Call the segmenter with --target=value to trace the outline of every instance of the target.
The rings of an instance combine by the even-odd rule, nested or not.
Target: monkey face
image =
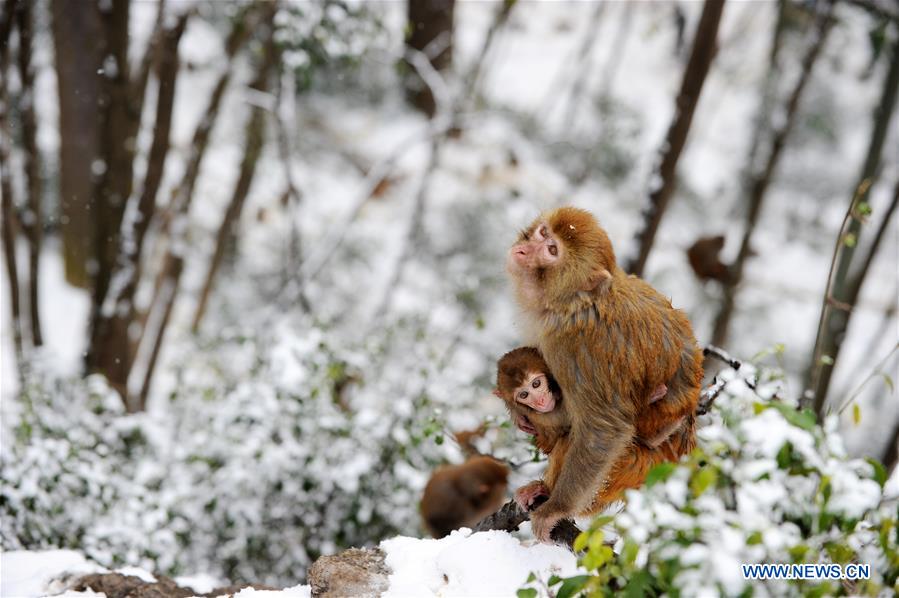
[[[523,231],[518,240],[510,250],[508,258],[508,268],[514,273],[552,267],[562,260],[563,246],[554,236],[548,224],[543,221],[539,221],[528,230]]]
[[[553,410],[556,405],[556,398],[550,386],[547,376],[542,372],[529,372],[525,377],[524,383],[515,390],[513,395],[516,402],[526,405],[539,413],[547,413]]]

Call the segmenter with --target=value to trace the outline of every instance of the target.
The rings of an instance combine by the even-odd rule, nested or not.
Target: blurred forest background
[[[2,547],[76,546],[101,562],[141,564],[167,572],[210,570],[229,577],[273,582],[288,579],[319,554],[401,533],[419,534],[417,499],[433,465],[460,457],[445,433],[492,421],[493,446],[528,453],[490,394],[496,358],[521,341],[504,272],[505,249],[540,210],[570,203],[591,210],[608,230],[623,267],[646,278],[691,316],[698,339],[777,372],[783,395],[801,399],[820,415],[837,410],[850,452],[896,465],[899,407],[893,387],[898,362],[899,152],[899,3],[886,0],[731,2],[456,2],[452,0],[268,2],[3,0],[0,16],[0,192],[2,196]]]

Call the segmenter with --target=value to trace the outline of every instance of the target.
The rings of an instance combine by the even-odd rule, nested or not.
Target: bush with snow
[[[13,436],[0,454],[0,509],[3,549],[73,547],[105,566],[135,565],[169,574],[204,571],[230,579],[285,584],[295,583],[316,556],[346,547],[368,545],[400,532],[417,535],[420,531],[417,503],[427,472],[446,455],[432,442],[423,442],[431,411],[425,394],[398,397],[396,377],[366,384],[353,372],[375,367],[363,351],[331,347],[320,330],[312,329],[303,339],[282,332],[270,336],[235,333],[218,339],[216,350],[199,353],[181,369],[179,384],[165,407],[146,414],[123,414],[120,400],[99,376],[84,382],[34,374],[23,390]],[[413,386],[432,373],[424,370],[396,372]],[[345,391],[351,383],[362,386],[355,395]]]
[[[634,595],[875,595],[899,588],[899,543],[896,504],[883,496],[886,473],[878,462],[847,458],[834,415],[818,425],[813,414],[777,397],[777,380],[758,381],[767,374],[753,370],[747,376],[731,380],[699,432],[699,447],[679,464],[663,464],[652,471],[643,490],[629,491],[624,507],[613,517],[598,517],[579,539],[576,547],[587,550],[580,562],[589,575],[549,580],[561,595],[579,591],[612,595],[622,591]],[[861,563],[870,565],[871,579],[862,581],[794,580],[749,581],[743,578],[742,563]],[[617,536],[614,549],[606,543],[610,536]]]

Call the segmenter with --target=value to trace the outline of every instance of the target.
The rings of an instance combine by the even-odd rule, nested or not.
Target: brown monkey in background
[[[492,457],[481,455],[470,458],[464,464],[442,466],[435,471],[425,487],[420,509],[426,527],[435,538],[444,537],[452,531],[461,527],[471,527],[488,515],[492,514],[504,504],[509,468]]]
[[[695,414],[702,378],[702,355],[687,317],[645,281],[628,275],[618,267],[610,240],[590,212],[566,206],[536,218],[509,251],[508,268],[530,332],[561,389],[571,421],[568,446],[550,490],[550,498],[530,515],[536,538],[548,542],[550,531],[560,519],[592,512],[595,497],[612,478],[637,437],[654,438],[670,423],[681,417],[687,418],[681,436],[684,448],[695,444]],[[665,400],[649,404],[645,399],[662,383],[669,389]]]
[[[730,267],[721,261],[720,253],[725,243],[725,236],[702,237],[696,240],[686,252],[689,263],[696,276],[700,280],[715,280],[726,285],[731,279]]]
[[[568,449],[571,421],[563,403],[561,392],[540,352],[534,347],[521,347],[505,354],[498,362],[495,395],[503,400],[518,429],[535,436],[535,443],[539,450],[548,456],[548,467],[543,481],[534,481],[515,491],[515,500],[523,510],[528,510],[538,496],[549,496]],[[677,433],[685,430],[687,417],[680,417],[664,427],[652,438],[637,437],[625,455],[615,464],[607,484],[597,492],[590,509],[590,515],[600,511],[619,498],[625,489],[640,487],[651,467],[661,462],[675,460],[693,448],[690,440]],[[667,392],[666,385],[659,385],[646,400],[651,404],[664,398]]]

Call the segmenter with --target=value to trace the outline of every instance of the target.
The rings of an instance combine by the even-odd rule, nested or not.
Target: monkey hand
[[[535,480],[517,489],[514,496],[514,500],[523,511],[530,511],[538,505],[537,501],[540,497],[544,497],[548,498],[550,494],[548,489],[542,480]]]
[[[518,429],[530,435],[536,435],[537,431],[530,422],[526,416],[522,415],[516,414],[514,418],[515,425],[519,428]]]
[[[533,534],[540,542],[547,543],[552,543],[550,535],[552,530],[560,520],[564,518],[564,513],[551,509],[551,504],[548,502],[531,514],[531,525]]]

